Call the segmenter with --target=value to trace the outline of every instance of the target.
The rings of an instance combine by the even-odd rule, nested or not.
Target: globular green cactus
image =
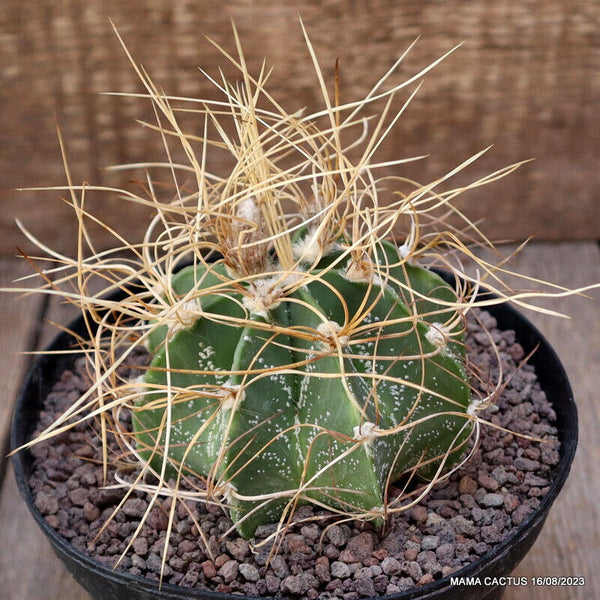
[[[407,473],[429,479],[455,465],[462,455],[472,426],[467,413],[470,397],[455,292],[434,272],[409,264],[393,244],[381,241],[371,255],[360,261],[342,248],[317,262],[300,267],[295,278],[273,266],[267,276],[246,279],[235,276],[222,260],[185,267],[171,279],[171,297],[180,303],[177,324],[155,328],[149,340],[152,359],[133,418],[140,454],[167,478],[190,473],[206,478],[207,485],[226,497],[233,521],[242,535],[250,538],[259,524],[277,521],[298,503],[310,502],[347,514],[376,519],[383,517],[386,485]]]

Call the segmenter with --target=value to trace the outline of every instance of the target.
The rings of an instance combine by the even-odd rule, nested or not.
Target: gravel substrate
[[[505,376],[511,380],[495,406],[482,415],[493,423],[516,432],[526,433],[555,443],[538,443],[489,427],[483,427],[480,445],[467,465],[448,480],[437,485],[426,498],[410,510],[392,517],[382,533],[375,530],[370,523],[339,523],[330,513],[304,505],[296,511],[296,522],[285,536],[280,553],[269,560],[270,543],[259,547],[234,535],[220,539],[232,523],[220,508],[180,501],[168,546],[162,581],[180,585],[253,596],[292,596],[312,599],[340,597],[349,600],[398,592],[436,580],[472,562],[510,534],[538,506],[551,481],[558,458],[554,412],[540,388],[532,367],[515,368],[524,355],[512,331],[499,332],[493,318],[481,311],[480,318],[499,348]],[[148,498],[142,493],[133,493],[101,534],[97,534],[125,494],[123,490],[101,488],[103,478],[98,439],[85,428],[79,427],[32,448],[35,458],[34,473],[30,481],[37,506],[49,524],[81,551],[112,567],[121,558],[118,568],[153,579],[159,579],[171,500],[165,497],[154,502],[146,522],[125,556],[121,557],[148,507]],[[77,398],[86,387],[85,376],[76,369],[65,372],[48,397],[40,426],[45,426]],[[474,319],[470,319],[468,341],[469,359],[486,377],[497,377],[496,358],[491,351],[488,335]],[[255,543],[265,539],[275,530],[273,526],[258,527]],[[210,550],[202,542],[195,524],[199,523]],[[392,487],[391,496],[399,492]]]

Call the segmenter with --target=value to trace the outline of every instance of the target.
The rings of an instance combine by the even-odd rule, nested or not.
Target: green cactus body
[[[345,278],[346,259],[331,267],[330,261],[319,264],[306,285],[286,295],[264,315],[248,315],[239,294],[202,294],[202,289],[226,280],[226,270],[217,261],[207,276],[206,266],[187,267],[173,277],[174,295],[185,296],[197,289],[198,317],[192,326],[167,334],[166,327],[157,328],[149,342],[153,357],[133,419],[140,451],[158,472],[166,464],[167,476],[182,472],[200,475],[232,492],[227,501],[240,533],[251,538],[257,525],[277,521],[288,506],[309,501],[349,514],[367,514],[375,519],[382,512],[386,485],[407,471],[431,479],[441,465],[445,471],[459,460],[472,427],[467,412],[470,399],[461,336],[458,332],[442,349],[431,342],[429,331],[455,313],[442,303],[455,301],[454,292],[435,273],[400,262],[396,247],[384,242],[378,260],[392,264],[387,281],[357,282]],[[335,330],[359,313],[364,314],[359,331],[348,338],[335,336]],[[235,319],[245,319],[245,325],[234,324]],[[166,423],[172,423],[167,440]]]

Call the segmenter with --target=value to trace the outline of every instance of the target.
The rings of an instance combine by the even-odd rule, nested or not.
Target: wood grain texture
[[[87,0],[4,0],[0,5],[0,130],[4,139],[0,147],[0,226],[3,232],[0,254],[24,243],[12,223],[16,214],[45,240],[61,248],[73,247],[73,238],[63,233],[68,211],[56,193],[14,192],[17,186],[63,185],[64,178],[54,124],[55,115],[64,133],[74,180],[125,186],[130,175],[105,172],[104,166],[162,157],[160,136],[133,123],[135,118],[152,119],[152,110],[145,102],[100,95],[104,91],[142,91],[108,23],[112,17],[134,55],[168,94],[214,96],[215,92],[197,69],[198,65],[217,75],[217,62],[232,76],[233,72],[202,35],[206,34],[233,51],[230,18],[236,21],[251,70],[256,72],[263,58],[276,67],[269,82],[276,96],[291,112],[305,105],[315,110],[323,105],[298,23],[299,12],[310,33],[328,81],[332,82],[335,59],[340,58],[342,100],[358,99],[419,34],[421,38],[399,73],[404,79],[462,41],[464,45],[426,78],[425,85],[378,156],[383,160],[425,154],[430,157],[401,171],[424,182],[438,177],[474,153],[494,143],[494,148],[461,179],[474,179],[502,166],[527,158],[537,158],[508,179],[465,197],[472,219],[487,218],[486,230],[493,239],[520,238],[535,232],[540,239],[595,239],[600,233],[600,171],[596,166],[600,150],[600,4],[586,0],[473,0],[469,2],[426,0],[311,1],[232,0],[216,3],[205,0]],[[139,211],[124,211],[116,196],[90,197],[90,207],[113,225],[126,225],[134,237],[140,230]],[[201,124],[191,119],[185,122],[188,131],[200,131]]]
[[[30,356],[23,353],[31,350],[36,337],[39,326],[40,310],[41,303],[40,298],[29,297],[29,298],[8,297],[3,293],[0,297],[0,348],[3,356],[0,362],[0,428],[0,482],[4,472],[8,447],[8,439],[15,398],[26,369],[30,362]],[[12,282],[30,272],[28,265],[22,260],[8,257],[0,257],[0,287],[7,286]]]

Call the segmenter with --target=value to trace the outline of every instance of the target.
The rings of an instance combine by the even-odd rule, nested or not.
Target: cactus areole
[[[240,535],[252,537],[258,525],[284,520],[297,505],[308,502],[347,515],[381,522],[386,515],[386,486],[401,477],[430,480],[453,467],[464,454],[473,423],[469,415],[470,393],[456,292],[434,272],[408,263],[394,244],[380,240],[372,254],[359,259],[340,240],[328,254],[315,261],[300,253],[294,272],[280,267],[273,252],[267,275],[241,277],[227,263],[226,257],[185,267],[171,278],[169,294],[177,305],[169,323],[153,329],[148,341],[152,360],[141,384],[133,419],[139,454],[164,478],[201,477],[217,499],[224,499]],[[305,231],[298,235],[295,248],[304,248]]]

